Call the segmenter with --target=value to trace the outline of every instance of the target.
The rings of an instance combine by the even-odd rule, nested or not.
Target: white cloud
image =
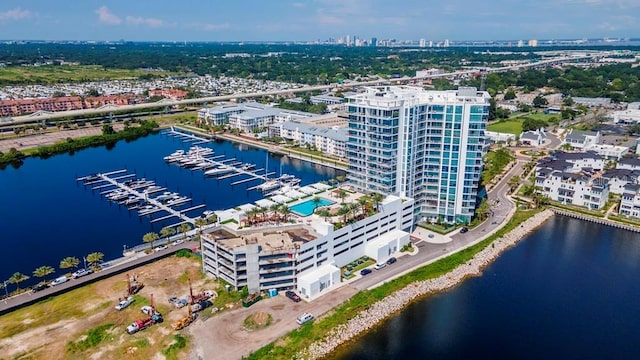
[[[16,8],[14,9],[8,10],[4,12],[0,12],[0,20],[19,20],[31,17],[32,13],[28,10],[23,10],[20,8]]]
[[[121,18],[114,14],[110,12],[110,10],[105,6],[103,6],[94,11],[98,16],[99,22],[106,24],[117,25],[115,24],[119,24],[122,22]]]
[[[128,24],[137,25],[143,25],[151,27],[159,27],[163,25],[164,24],[162,20],[154,18],[146,18],[140,17],[126,16],[126,21]]]

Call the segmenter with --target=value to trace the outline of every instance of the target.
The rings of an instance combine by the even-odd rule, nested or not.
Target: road
[[[119,106],[112,105],[96,109],[89,109],[66,111],[51,113],[47,112],[13,117],[1,122],[0,126],[4,126],[22,123],[36,123],[45,120],[70,116],[71,117],[93,114],[103,114],[107,112],[128,112],[144,109],[163,107],[183,106],[232,100],[246,98],[256,98],[267,96],[311,92],[341,88],[350,88],[362,86],[372,86],[388,84],[395,82],[408,82],[436,78],[456,77],[476,74],[480,70],[472,69],[453,72],[449,73],[392,79],[380,79],[358,82],[312,86],[306,86],[294,89],[266,91],[262,92],[226,95],[182,100],[173,100],[163,99],[157,102]],[[564,62],[575,61],[605,56],[607,52],[599,52],[595,54],[588,54],[583,56],[567,57],[559,57],[541,61],[534,61],[524,64],[486,69],[486,73],[500,72],[535,67],[540,67]]]
[[[182,249],[190,249],[195,246],[199,246],[199,243],[190,242],[186,242],[175,246],[171,246],[164,250],[156,252],[130,260],[127,260],[94,273],[77,279],[71,279],[66,282],[56,286],[47,288],[41,291],[35,293],[30,291],[0,301],[0,315],[4,314],[55,295],[62,294],[74,289],[97,281],[105,278],[125,272],[143,265],[171,255]]]

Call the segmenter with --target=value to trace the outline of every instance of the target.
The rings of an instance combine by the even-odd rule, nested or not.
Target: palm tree
[[[290,208],[286,205],[283,204],[280,209],[280,211],[284,218],[284,221],[287,222],[288,220],[288,218],[291,212]]]
[[[86,260],[89,264],[89,268],[90,267],[94,268],[94,270],[98,267],[98,263],[102,262],[104,257],[104,254],[100,252],[94,252],[92,253],[91,253],[86,256]]]
[[[50,266],[40,266],[33,271],[33,275],[36,277],[41,278],[46,281],[46,276],[47,276],[55,272],[54,268]]]
[[[204,226],[207,225],[207,220],[203,218],[197,218],[194,223],[197,228],[198,226],[198,228],[201,233],[203,225]]]
[[[365,196],[361,196],[361,197],[357,199],[357,203],[359,204],[362,211],[363,218],[367,215],[365,214],[369,205],[369,199]]]
[[[319,197],[315,197],[312,199],[313,205],[314,203],[314,208],[313,212],[315,213],[316,210],[321,202],[321,199]]]
[[[279,219],[278,214],[280,206],[280,204],[275,204],[270,207],[270,211],[274,213],[273,214],[272,218],[275,217],[277,218],[279,224]]]
[[[341,199],[341,203],[344,204],[344,199],[348,196],[345,190],[343,189],[339,189],[337,196]]]
[[[509,179],[508,184],[512,193],[518,186],[520,180],[518,176],[513,176]]]
[[[382,194],[375,192],[370,194],[371,199],[374,201],[375,205],[376,211],[379,212],[379,206],[380,202],[384,199],[384,196]]]
[[[152,244],[155,241],[159,239],[159,235],[157,233],[153,232],[148,232],[142,238],[144,243],[148,243]]]
[[[259,209],[255,207],[252,208],[246,211],[246,213],[248,220],[248,221],[251,226],[255,222],[255,218],[259,211]]]
[[[76,268],[77,268],[80,263],[79,259],[75,257],[64,257],[60,262],[59,268],[61,269]]]
[[[167,245],[169,241],[169,237],[175,234],[176,232],[175,228],[168,226],[166,226],[161,229],[160,233],[162,237],[166,238],[167,243]]]
[[[338,175],[340,176],[336,176],[336,181],[337,181],[339,185],[345,182],[347,178],[345,175]]]
[[[486,219],[491,210],[489,202],[484,197],[476,210],[476,217],[477,215],[480,220],[482,220]]]
[[[188,223],[183,223],[178,227],[178,231],[183,234],[186,239],[186,234],[190,229],[191,231],[191,225]]]
[[[18,285],[17,286],[16,292],[17,291],[19,290],[19,283],[20,283],[29,279],[30,277],[27,275],[23,274],[19,272],[15,272],[8,280],[9,281],[7,282]]]

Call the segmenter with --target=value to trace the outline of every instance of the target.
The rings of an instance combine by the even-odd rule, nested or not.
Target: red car
[[[286,297],[287,297],[293,301],[296,302],[300,302],[301,300],[301,298],[294,292],[290,290],[285,292]]]

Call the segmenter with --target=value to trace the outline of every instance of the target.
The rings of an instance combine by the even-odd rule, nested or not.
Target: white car
[[[374,267],[374,269],[379,270],[385,267],[386,267],[387,264],[384,262],[380,262],[382,263],[377,263]]]
[[[296,320],[296,322],[298,325],[302,325],[314,319],[314,316],[310,313],[303,313],[303,314],[299,316]]]
[[[72,276],[74,279],[91,274],[94,272],[90,269],[80,269],[78,270],[72,274]]]
[[[132,297],[128,297],[125,299],[120,301],[115,307],[115,309],[119,311],[122,310],[127,307],[132,303],[133,303],[135,299]]]
[[[174,246],[184,243],[184,239],[179,239],[174,241],[170,244]]]
[[[66,282],[70,279],[65,276],[63,276],[55,279],[50,283],[51,286],[55,286]]]
[[[159,246],[153,249],[155,250],[153,251],[158,252],[164,250],[168,248],[166,245],[161,245],[163,246]]]

